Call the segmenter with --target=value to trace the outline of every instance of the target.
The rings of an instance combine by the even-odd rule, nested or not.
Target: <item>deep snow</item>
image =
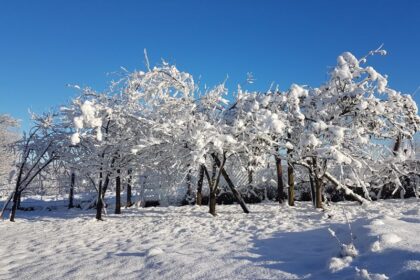
[[[332,204],[326,211],[316,210],[308,203],[298,202],[296,207],[280,206],[275,203],[249,205],[252,214],[244,214],[238,205],[218,206],[218,217],[212,217],[205,206],[141,208],[124,209],[122,215],[108,215],[103,222],[95,221],[93,211],[70,210],[19,212],[15,224],[7,221],[0,222],[0,279],[228,279],[388,279],[420,279],[420,211],[418,199],[404,200],[391,200],[375,202],[363,207],[351,202]],[[350,244],[350,232],[345,215],[349,219],[357,252],[355,257],[342,255],[339,243],[329,232],[329,227],[343,243]]]

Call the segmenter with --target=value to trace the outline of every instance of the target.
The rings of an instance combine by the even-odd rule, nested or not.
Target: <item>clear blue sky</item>
[[[229,75],[228,85],[232,89],[245,80],[247,72],[252,72],[257,81],[250,89],[266,90],[274,80],[284,90],[292,83],[297,83],[317,86],[326,79],[329,67],[335,64],[336,56],[346,50],[360,56],[384,43],[389,56],[370,59],[373,66],[383,73],[390,74],[390,86],[407,93],[413,93],[420,85],[420,1],[262,1],[233,0],[183,1],[95,1],[91,0],[69,1],[36,1],[2,0],[0,4],[0,113],[8,113],[22,120],[24,129],[28,126],[28,108],[36,112],[41,112],[64,103],[76,94],[73,89],[66,88],[66,84],[88,85],[99,90],[103,89],[113,77],[106,74],[119,70],[121,65],[130,70],[144,68],[143,48],[147,49],[152,64],[163,58],[175,64],[181,69],[201,77],[201,83],[211,85],[224,80]],[[420,98],[419,91],[415,99],[419,104]]]

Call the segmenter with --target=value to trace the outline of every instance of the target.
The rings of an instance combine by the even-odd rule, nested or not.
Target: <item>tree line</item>
[[[294,206],[296,176],[308,178],[311,197],[315,207],[322,208],[324,191],[327,185],[361,203],[371,201],[373,193],[389,183],[402,192],[406,191],[400,179],[418,170],[412,140],[420,125],[416,104],[411,96],[388,87],[388,77],[379,73],[366,63],[370,56],[387,54],[380,48],[359,59],[348,51],[340,55],[326,82],[317,87],[304,86],[293,84],[285,92],[275,86],[264,92],[249,91],[240,86],[233,92],[229,92],[224,83],[205,89],[200,88],[191,74],[184,72],[165,62],[152,68],[147,63],[145,71],[124,72],[103,92],[97,92],[90,88],[73,87],[80,93],[72,101],[53,112],[32,116],[34,124],[30,131],[12,145],[18,153],[13,180],[15,186],[9,200],[12,204],[10,220],[14,220],[21,194],[32,184],[34,179],[53,166],[67,172],[71,178],[70,190],[71,206],[76,175],[90,182],[96,191],[96,219],[101,220],[105,204],[104,198],[111,183],[115,184],[115,213],[121,213],[121,195],[122,181],[127,185],[127,204],[131,205],[131,185],[141,173],[154,173],[163,187],[171,191],[186,186],[185,200],[189,203],[202,205],[204,181],[208,187],[209,212],[215,216],[221,179],[245,213],[249,211],[232,177],[233,169],[242,168],[248,177],[248,187],[252,186],[258,170],[269,165],[276,173],[277,201]]]

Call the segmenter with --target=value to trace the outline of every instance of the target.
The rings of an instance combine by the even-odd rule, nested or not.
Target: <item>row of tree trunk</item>
[[[102,212],[104,207],[106,206],[104,201],[105,193],[110,181],[109,174],[107,174],[105,179],[103,182],[103,172],[101,171],[99,175],[99,185],[97,190],[98,192],[96,204],[96,219],[102,220]],[[118,168],[117,175],[115,181],[116,185],[115,208],[115,214],[121,214],[121,178],[120,174],[121,172]],[[133,205],[132,198],[132,188],[131,183],[132,179],[131,170],[128,170],[128,178],[126,188],[126,207],[130,207]],[[69,209],[75,207],[74,202],[74,194],[76,175],[74,171],[71,174],[71,179],[69,192],[68,207]],[[19,205],[18,203],[15,204]]]
[[[202,205],[203,198],[202,193],[204,178],[206,176],[210,188],[209,203],[209,213],[216,216],[216,206],[218,189],[221,175],[224,178],[229,188],[242,209],[244,213],[250,213],[242,197],[234,185],[224,167],[226,159],[225,153],[221,161],[217,154],[212,154],[213,163],[211,177],[205,165],[200,165],[195,202],[198,205]],[[316,160],[314,158],[311,163],[312,167],[309,173],[312,200],[315,207],[320,208],[324,207],[322,203],[323,183],[319,177]],[[102,220],[102,211],[105,206],[104,197],[110,180],[109,178],[110,174],[106,174],[104,181],[103,178],[104,174],[101,170],[99,176],[98,196],[96,207],[97,211],[96,216],[97,220]],[[286,199],[286,195],[284,189],[282,160],[279,156],[275,156],[275,162],[277,177],[277,189],[278,195],[277,199],[281,205]],[[288,183],[287,200],[289,206],[294,206],[295,202],[294,197],[295,178],[294,173],[294,167],[292,163],[288,162],[287,167]],[[120,175],[121,171],[117,170],[116,182],[115,210],[115,214],[121,214],[121,179]],[[128,179],[126,187],[127,196],[126,199],[126,207],[133,206],[131,190],[132,171],[128,169]],[[75,173],[72,171],[69,198],[69,208],[75,207],[73,201],[75,181]],[[188,190],[187,197],[192,196],[191,170],[187,175],[187,180]],[[292,150],[288,151],[289,158]]]

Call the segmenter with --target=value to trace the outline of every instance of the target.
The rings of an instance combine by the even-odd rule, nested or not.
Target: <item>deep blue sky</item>
[[[247,72],[252,72],[257,81],[250,89],[266,90],[274,80],[284,90],[292,83],[316,86],[325,81],[329,67],[334,66],[337,55],[344,51],[350,51],[359,57],[384,43],[389,56],[370,59],[373,66],[382,73],[390,74],[390,86],[407,93],[413,93],[420,85],[420,1],[275,1],[217,0],[199,1],[95,1],[91,0],[69,1],[36,1],[2,0],[0,6],[0,113],[8,113],[22,120],[24,129],[28,126],[28,108],[36,112],[41,112],[64,103],[76,94],[74,90],[67,88],[66,84],[88,85],[101,91],[113,77],[106,74],[119,70],[121,65],[130,70],[144,68],[143,48],[147,49],[152,65],[163,58],[175,64],[181,69],[201,77],[202,84],[214,85],[229,76],[228,84],[231,89],[235,89],[237,84],[245,81]],[[419,104],[420,98],[419,91],[415,99]]]

